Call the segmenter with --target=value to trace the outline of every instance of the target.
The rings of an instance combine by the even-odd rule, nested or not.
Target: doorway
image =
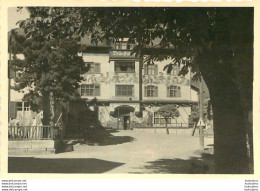
[[[130,128],[130,116],[123,116],[123,122],[124,126],[123,124],[124,130],[129,130]]]
[[[127,105],[122,105],[115,108],[114,116],[117,117],[118,126],[117,126],[119,130],[130,130],[131,128],[130,129],[131,123],[130,125],[131,121],[131,118],[130,117],[132,112],[132,115],[135,109],[134,107]]]
[[[123,115],[119,117],[118,120],[118,129],[125,130],[129,130],[130,128],[130,115]]]

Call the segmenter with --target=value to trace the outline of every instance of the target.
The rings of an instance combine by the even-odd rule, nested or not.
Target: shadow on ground
[[[115,133],[118,131],[112,130],[108,130],[98,127],[100,128],[94,128],[92,129],[90,128],[84,131],[83,139],[72,140],[68,140],[64,143],[68,145],[73,145],[77,144],[95,146],[101,146],[114,145],[126,143],[135,141],[135,139],[133,137],[129,136],[117,136],[110,133]]]
[[[148,164],[143,167],[145,173],[146,172],[150,173],[167,174],[214,174],[214,161],[213,154],[207,153],[203,153],[202,152],[201,157],[192,157],[186,160],[182,159],[161,159],[154,161],[147,162]],[[131,173],[135,174],[135,171]]]
[[[93,158],[71,159],[73,158],[67,159],[45,159],[41,158],[23,157],[9,157],[8,162],[8,172],[11,173],[103,173],[112,169],[120,166],[124,164],[125,163],[120,163],[108,161]]]

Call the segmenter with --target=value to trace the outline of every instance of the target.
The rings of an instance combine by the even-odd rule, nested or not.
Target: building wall
[[[139,61],[135,60],[135,73],[116,73],[114,70],[115,61],[109,61],[109,54],[90,54],[84,53],[83,58],[85,62],[94,62],[100,64],[100,73],[91,74],[87,73],[83,74],[84,80],[79,84],[100,84],[100,95],[86,96],[82,96],[82,98],[94,99],[95,98],[101,100],[121,100],[128,101],[130,97],[132,100],[139,100]],[[172,74],[170,75],[162,69],[171,61],[167,60],[161,62],[155,62],[158,68],[157,74],[153,75],[148,75],[144,74],[144,69],[142,70],[143,78],[142,80],[143,82],[142,88],[143,92],[143,100],[192,100],[196,101],[194,95],[191,98],[192,92],[190,85],[190,71],[185,77],[181,77],[176,74]],[[134,96],[116,96],[115,94],[116,90],[115,89],[116,85],[134,85]],[[158,95],[155,97],[147,97],[145,94],[145,86],[149,85],[157,86],[158,91]],[[176,86],[180,87],[180,96],[176,97],[167,97],[167,86]]]
[[[190,72],[183,77],[178,76],[178,68],[170,74],[163,70],[164,67],[172,61],[168,60],[155,62],[156,72],[152,73],[147,72],[146,64],[140,72],[139,69],[139,60],[127,54],[128,59],[124,60],[124,56],[119,59],[111,59],[111,53],[81,53],[84,61],[88,64],[93,63],[99,65],[99,69],[95,73],[95,66],[93,73],[89,72],[82,74],[83,79],[80,83],[80,85],[97,85],[99,90],[99,94],[87,95],[81,95],[81,101],[69,103],[66,112],[67,126],[71,129],[79,129],[96,122],[105,127],[116,127],[118,124],[118,117],[110,114],[118,107],[124,105],[128,105],[134,108],[134,112],[129,113],[131,123],[147,124],[148,118],[149,105],[151,106],[152,114],[152,125],[161,127],[166,125],[163,123],[155,123],[155,113],[163,104],[172,103],[178,104],[180,115],[176,120],[172,120],[170,126],[176,126],[176,123],[187,126],[191,108],[187,105],[183,105],[178,103],[184,101],[188,102],[191,101],[198,102],[198,97],[197,92],[191,89],[190,80]],[[116,61],[134,61],[134,72],[115,72],[115,65]],[[133,95],[129,96],[116,96],[116,85],[133,85]],[[18,92],[11,89],[10,100],[12,102],[21,102],[23,96],[25,92]],[[167,87],[175,86],[180,88],[180,94],[177,96],[169,97]],[[157,86],[157,95],[153,97],[148,97],[146,91],[147,86]],[[139,98],[139,73],[142,72],[142,100],[146,105],[141,105]],[[27,112],[29,116],[31,111],[16,112],[19,115],[23,115]],[[90,102],[94,101],[98,103],[98,105],[96,105]],[[14,85],[14,81],[11,79],[11,85]],[[82,93],[81,87],[78,92]],[[142,115],[135,115],[139,112]]]
[[[193,101],[197,102],[198,100],[198,93],[200,92],[193,90],[195,89],[191,89],[191,101]]]
[[[168,75],[166,70],[163,70],[165,66],[171,62],[171,60],[166,60],[162,61],[153,63],[157,66],[158,70],[157,75],[149,75],[151,74],[146,75],[144,69],[143,70],[143,90],[144,94],[143,100],[169,100],[167,101],[174,100],[191,100],[190,76],[190,72],[183,77],[182,76],[178,76],[178,72],[176,71],[178,67],[169,74]],[[158,96],[156,97],[146,97],[145,92],[145,86],[149,86],[147,85],[153,85],[157,86],[158,90]],[[167,92],[167,87],[169,86],[175,86],[180,87],[180,96],[176,97],[168,97]]]
[[[130,97],[133,100],[138,100],[139,91],[138,84],[139,67],[139,63],[137,60],[135,63],[135,72],[133,73],[116,73],[114,70],[114,65],[115,61],[109,61],[109,54],[103,54],[83,53],[83,60],[88,63],[90,62],[99,63],[100,65],[100,72],[98,73],[93,74],[87,73],[83,74],[84,80],[80,83],[81,85],[88,84],[100,84],[100,95],[84,96],[80,96],[83,98],[93,99],[95,98],[99,100],[129,100]],[[115,87],[116,83],[118,85],[134,85],[134,96],[125,97],[116,96],[115,93]]]
[[[134,108],[134,112],[129,113],[131,124],[137,123],[145,125],[148,121],[149,108],[152,113],[152,125],[155,126],[162,127],[166,124],[155,122],[155,118],[159,118],[154,114],[160,107],[168,103],[173,103],[177,104],[181,102],[190,102],[188,101],[198,102],[198,97],[197,92],[191,88],[190,81],[190,72],[184,76],[178,76],[179,69],[181,68],[176,66],[170,74],[163,70],[165,66],[172,61],[168,60],[154,63],[154,69],[149,68],[144,64],[143,68],[140,72],[142,72],[142,100],[147,104],[143,107],[139,99],[139,60],[133,58],[129,59],[129,53],[122,52],[127,56],[127,59],[122,58],[117,60],[111,59],[111,54],[87,53],[83,53],[83,60],[87,63],[98,63],[100,68],[97,73],[91,73],[87,72],[83,74],[84,80],[80,83],[81,85],[92,84],[97,84],[100,88],[100,95],[81,95],[82,99],[90,102],[95,99],[99,103],[97,117],[100,124],[105,127],[114,127],[118,126],[119,116],[112,116],[110,112],[114,112],[116,108],[124,105],[128,105]],[[189,117],[191,110],[191,106],[178,104],[180,115],[177,119],[172,119],[169,126],[181,126],[188,127]],[[134,72],[115,72],[115,65],[117,61],[124,62],[130,61],[134,62],[135,69]],[[116,96],[116,85],[134,85],[134,94],[131,96]],[[179,88],[180,93],[176,96],[169,97],[169,86],[175,86]],[[157,91],[155,96],[149,97],[147,93],[147,86],[156,86]],[[75,111],[71,111],[74,116],[74,121],[79,116],[78,109],[84,106],[74,106]],[[117,52],[112,52],[113,56],[122,54]],[[141,115],[137,117],[136,113],[141,111]],[[107,104],[102,105],[103,102]],[[81,120],[78,120],[75,124]]]

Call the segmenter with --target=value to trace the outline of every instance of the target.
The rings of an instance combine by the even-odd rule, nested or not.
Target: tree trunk
[[[225,60],[220,61],[220,57],[214,54],[220,54],[223,58],[224,53],[216,50],[211,51],[213,52],[208,52],[209,59],[205,62],[211,62],[211,72],[204,68],[200,66],[204,79],[209,89],[213,110],[214,132],[214,147],[215,169],[215,173],[222,174],[245,174],[249,173],[249,163],[247,154],[246,135],[246,130],[243,113],[243,107],[241,103],[240,93],[239,89],[232,79],[233,71],[230,62],[233,59],[230,59],[224,55]]]
[[[43,99],[43,122],[42,120],[43,125],[50,125],[51,110],[50,109],[50,100],[49,93],[45,92],[42,93]]]
[[[226,97],[212,94],[211,99],[213,104],[214,124],[214,143],[215,151],[214,149],[215,161],[215,165],[216,173],[227,174],[238,174],[242,173],[244,174],[249,173],[248,158],[247,154],[246,137],[246,129],[244,123],[243,116],[243,112],[239,96],[232,91],[235,87],[232,87],[231,83],[226,82],[224,90],[227,88],[230,89],[226,92],[230,95]]]
[[[169,134],[169,130],[167,124],[167,118],[165,118],[166,124],[166,134]]]
[[[212,68],[208,72],[209,68],[202,67],[202,61],[200,68],[205,81],[207,84],[210,93],[210,97],[212,102],[213,111],[214,131],[214,147],[215,169],[215,173],[222,174],[245,174],[249,173],[249,163],[247,154],[246,135],[246,129],[244,121],[243,111],[243,107],[241,101],[239,89],[232,79],[232,69],[230,68],[230,64],[227,59],[219,63],[219,57],[215,57],[213,53],[208,53],[208,58],[207,63],[210,62]],[[213,50],[214,53],[218,50]]]
[[[247,67],[236,60],[237,53],[234,53],[234,47],[236,47],[231,39],[232,35],[229,29],[229,23],[227,19],[228,15],[225,9],[218,9],[216,12],[216,29],[214,41],[206,45],[202,43],[202,51],[200,51],[196,57],[196,61],[209,90],[213,109],[214,133],[214,147],[215,169],[215,173],[222,174],[249,174],[249,162],[247,154],[246,135],[246,127],[244,121],[244,116],[243,112],[244,108],[242,103],[243,97],[241,93],[241,87],[238,85],[236,77],[243,76],[243,72],[238,72],[237,69],[241,67],[241,71],[246,70]],[[239,33],[240,29],[235,32]],[[204,39],[201,38],[201,43]],[[248,101],[251,101],[249,97]]]
[[[247,8],[245,9],[241,9],[230,12],[227,18],[228,20],[228,24],[230,33],[230,37],[233,49],[234,55],[234,64],[236,83],[240,89],[241,103],[243,107],[244,115],[244,121],[246,128],[249,147],[248,152],[250,159],[251,166],[253,167],[253,138],[252,117],[251,113],[253,109],[253,105],[252,101],[253,97],[253,57],[254,25],[254,8]]]

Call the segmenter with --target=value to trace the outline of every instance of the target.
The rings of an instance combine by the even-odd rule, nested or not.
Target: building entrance
[[[130,116],[123,116],[124,130],[126,130],[130,129]]]
[[[130,115],[122,115],[124,116],[120,116],[118,119],[118,129],[125,130],[129,130],[130,128]]]
[[[115,109],[116,115],[118,122],[118,129],[121,130],[129,130],[131,126],[131,122],[130,113],[133,112],[134,112],[134,108],[130,106],[129,106],[124,105],[120,106],[116,108]]]

